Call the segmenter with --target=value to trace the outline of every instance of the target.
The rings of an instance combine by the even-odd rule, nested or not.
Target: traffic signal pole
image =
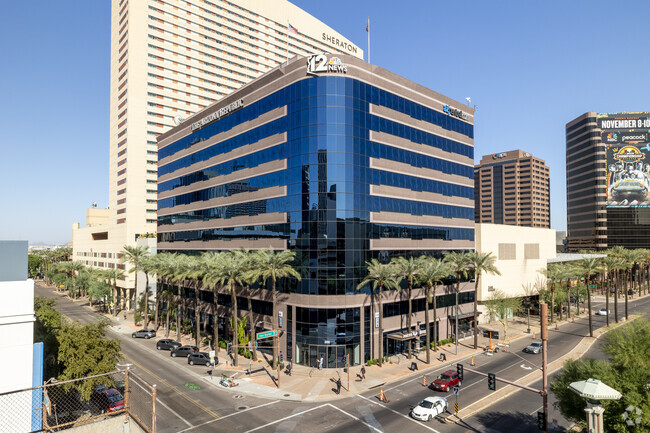
[[[544,303],[540,303],[540,321],[542,345],[542,392],[544,419],[544,432],[548,433],[548,387],[547,364],[547,351],[548,329],[547,317],[548,313],[548,305]]]

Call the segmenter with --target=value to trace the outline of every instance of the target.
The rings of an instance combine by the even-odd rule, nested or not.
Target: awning
[[[417,338],[421,335],[422,335],[426,334],[426,330],[420,330],[419,333],[415,331],[409,333],[405,333],[400,331],[395,332],[387,335],[387,338],[396,340],[401,341],[408,341],[408,340]]]
[[[469,319],[467,318],[472,318],[474,317],[474,313],[472,312],[468,312],[470,313],[462,313],[458,315],[458,320]],[[453,315],[448,315],[448,318],[451,320],[455,320],[457,316]],[[477,317],[482,313],[479,311],[477,311]]]

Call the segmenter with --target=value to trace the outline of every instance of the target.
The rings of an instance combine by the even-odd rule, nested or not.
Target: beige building
[[[530,294],[536,285],[543,284],[546,280],[540,270],[546,268],[548,261],[556,258],[555,231],[551,229],[524,227],[507,225],[478,223],[475,228],[476,251],[485,253],[490,252],[497,258],[496,266],[502,275],[481,274],[477,295],[478,304],[485,302],[498,288],[509,297],[522,297]],[[481,311],[485,312],[485,307],[478,307]]]
[[[109,208],[88,210],[86,227],[81,228],[79,223],[73,223],[73,259],[101,268],[121,267],[119,253],[124,245],[135,245],[137,237],[156,232],[157,214],[157,153],[156,138],[177,124],[290,58],[317,52],[343,53],[363,58],[363,51],[334,30],[286,0],[208,0],[144,0],[140,1],[112,0],[111,53]],[[128,278],[118,283],[120,287],[134,287],[133,275],[128,273]]]
[[[475,222],[482,223],[503,224],[533,227],[550,228],[550,172],[544,161],[520,150],[511,151],[483,156],[479,165],[475,166]]]

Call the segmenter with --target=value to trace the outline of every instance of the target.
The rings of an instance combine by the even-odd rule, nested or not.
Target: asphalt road
[[[439,419],[425,424],[409,417],[410,409],[426,396],[442,395],[448,398],[451,411],[455,396],[432,391],[422,386],[422,375],[406,378],[384,387],[390,403],[378,402],[377,392],[371,391],[345,399],[326,403],[309,403],[272,400],[236,394],[213,387],[198,378],[195,374],[205,375],[206,367],[188,366],[185,359],[171,359],[168,351],[155,351],[155,341],[135,340],[114,334],[122,340],[122,351],[133,372],[148,383],[157,385],[158,400],[157,425],[159,432],[203,432],[226,431],[235,433],[264,432],[335,432],[365,431],[376,432],[464,432],[468,431],[491,432],[535,432],[536,412],[541,406],[541,396],[528,391],[519,391],[512,396],[497,402],[487,410],[463,420],[464,425],[444,424]],[[525,354],[521,352],[530,340],[522,339],[512,344],[508,352],[501,352],[490,357],[481,355],[475,358],[475,369],[514,381],[541,365],[541,355]],[[567,353],[588,333],[587,318],[549,332],[549,362]],[[460,409],[490,394],[485,377],[466,372],[458,401]],[[99,316],[65,298],[37,285],[35,289],[36,295],[58,298],[57,308],[65,315],[82,323],[98,320]],[[630,313],[647,313],[650,306],[650,297],[630,304]],[[557,419],[560,428],[570,424],[551,408],[549,419]],[[426,371],[429,381],[449,367]],[[594,327],[604,326],[604,317],[594,316]],[[202,388],[194,391],[183,386],[190,381],[196,383]],[[600,303],[594,303],[591,308],[600,309]],[[541,384],[532,384],[538,389]],[[469,366],[469,359],[463,363]]]

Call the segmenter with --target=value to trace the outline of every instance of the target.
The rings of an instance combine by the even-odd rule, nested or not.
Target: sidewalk
[[[455,363],[465,360],[469,363],[472,357],[486,356],[484,350],[490,340],[479,334],[477,350],[473,349],[473,335],[459,341],[457,356],[454,343],[439,348],[438,352],[431,351],[431,364],[425,364],[426,353],[423,349],[410,360],[404,355],[391,356],[383,366],[366,366],[366,378],[361,380],[360,365],[350,367],[349,384],[348,390],[348,375],[344,368],[320,370],[294,364],[290,376],[283,370],[280,374],[280,388],[277,387],[277,370],[272,370],[267,361],[269,357],[262,352],[258,352],[258,358],[262,362],[253,362],[243,357],[239,357],[239,366],[226,365],[225,349],[221,349],[217,354],[220,364],[213,369],[213,377],[198,373],[206,370],[187,369],[206,383],[237,394],[247,394],[265,398],[299,401],[328,401],[346,398],[353,395],[376,389],[379,394],[379,387],[384,387],[397,380],[409,377],[420,382],[426,374],[428,384],[436,378],[431,373],[435,370],[450,369],[455,370]],[[539,339],[539,317],[530,316],[530,334],[526,332],[528,327],[526,318],[513,318],[508,325],[508,343],[522,339]],[[123,312],[118,317],[102,314],[111,320],[111,328],[117,333],[128,335],[144,326],[134,326],[132,313],[127,313],[127,320],[123,320]],[[581,344],[561,359],[553,362],[555,369],[561,368],[562,362],[569,357],[581,356],[594,340],[586,337]],[[222,374],[234,379],[238,385],[231,388],[222,387],[219,383]],[[500,335],[504,335],[502,325],[498,323],[480,325],[482,329],[498,330]],[[180,342],[184,344],[194,344],[194,339],[187,335],[183,335]],[[499,345],[501,350],[507,350],[507,345],[492,339],[492,346]],[[165,328],[159,328],[157,337],[153,340],[165,338]],[[85,298],[72,301],[90,308]],[[558,328],[568,323],[564,316],[561,322],[556,321]],[[439,361],[439,353],[445,353],[446,361]],[[336,382],[340,377],[341,389],[338,394]],[[410,371],[412,361],[416,364],[418,370]],[[176,339],[176,332],[170,332],[169,338]],[[534,371],[526,381],[531,382],[535,376]],[[200,351],[208,351],[209,347],[201,346]],[[549,329],[555,329],[555,325],[549,325]],[[248,368],[252,368],[252,374],[248,374]],[[645,296],[634,296],[637,300]],[[585,313],[577,317],[586,317]]]

